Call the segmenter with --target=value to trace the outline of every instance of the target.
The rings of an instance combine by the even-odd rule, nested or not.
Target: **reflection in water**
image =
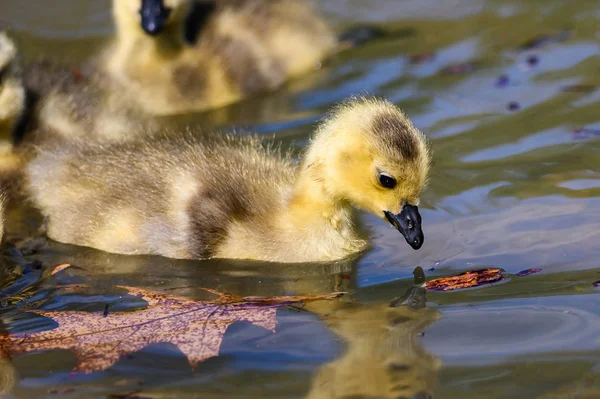
[[[435,388],[440,361],[423,348],[418,335],[441,316],[438,312],[426,307],[425,290],[419,285],[411,286],[405,295],[389,304],[363,304],[353,300],[351,296],[338,300],[312,302],[305,305],[305,309],[321,318],[329,329],[348,345],[340,357],[321,367],[313,378],[308,398],[341,398],[359,395],[381,398],[430,398]],[[182,281],[197,282],[196,286],[180,287],[161,284],[160,288],[176,295],[183,293],[194,296],[204,294],[200,287],[217,288],[237,293],[248,291],[254,295],[274,293],[327,292],[340,289],[354,291],[353,281],[339,277],[347,275],[325,267],[301,278],[290,270],[272,273],[272,269],[247,264],[249,272],[242,276],[230,274],[231,269],[224,263],[221,271],[206,271],[187,262],[174,261],[166,268],[151,270],[147,279],[135,281],[137,286],[151,285],[166,274],[177,275],[183,272]],[[75,281],[90,286],[86,296],[71,295],[67,292],[56,291],[50,286],[46,294],[44,289],[24,290],[30,294],[20,296],[22,306],[31,295],[39,297],[28,302],[30,307],[52,310],[89,309],[89,297],[99,303],[114,301],[109,283],[115,278],[114,270],[104,272],[94,267],[95,261],[102,260],[102,264],[123,265],[129,260],[144,260],[141,258],[113,255],[91,250],[86,253],[87,270],[70,269],[53,277],[57,285]],[[48,328],[43,320],[14,308],[10,308],[3,312],[3,318],[10,323],[1,331],[33,331]],[[10,392],[17,381],[16,372],[9,359],[2,359],[0,366],[0,392]],[[19,371],[28,374],[23,365],[35,360],[35,354],[29,359],[19,356]],[[419,267],[415,283],[422,283],[424,276],[422,269]],[[342,267],[345,273],[355,274],[351,263]],[[120,277],[127,282],[129,269],[124,269]],[[72,365],[67,363],[66,370],[54,369],[59,372],[68,372]],[[73,259],[82,266],[83,258]],[[168,279],[176,285],[177,277]],[[115,306],[127,306],[127,302],[119,303]],[[93,253],[99,257],[94,261]],[[282,321],[285,328],[285,317]]]
[[[322,316],[328,326],[347,343],[347,347],[341,357],[323,366],[317,373],[311,387],[308,399],[361,398],[407,398],[424,399],[432,397],[437,384],[437,372],[441,365],[440,361],[423,348],[418,335],[441,316],[438,312],[425,307],[425,290],[418,285],[409,290],[403,301],[394,301],[393,305],[362,305],[354,303],[344,306]]]
[[[10,358],[3,357],[3,349],[0,345],[0,395],[5,395],[11,393],[12,390],[17,381],[18,377],[15,369],[12,364]],[[0,320],[0,331],[5,331],[5,327]]]
[[[5,395],[10,394],[17,380],[17,376],[16,371],[12,365],[10,359],[0,358],[0,395]]]

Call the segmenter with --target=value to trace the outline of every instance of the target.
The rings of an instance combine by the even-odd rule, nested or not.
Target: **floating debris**
[[[415,54],[410,56],[409,60],[410,64],[419,64],[432,61],[435,57],[435,53],[422,53],[420,54]]]
[[[443,68],[440,72],[440,74],[445,75],[458,75],[467,73],[475,71],[478,65],[476,62],[464,62],[466,63],[455,64],[449,65]]]
[[[559,42],[564,41],[570,38],[571,32],[567,30],[560,32],[556,34],[543,34],[529,40],[517,48],[522,51],[535,49]]]
[[[526,269],[519,272],[514,275],[521,277],[530,275],[536,273],[540,272],[544,269],[538,268],[529,268],[531,269]]]
[[[532,67],[536,66],[539,62],[539,60],[538,56],[534,55],[531,55],[527,57],[526,61],[529,66]]]
[[[356,26],[349,29],[342,33],[339,37],[339,41],[346,44],[351,47],[356,47],[375,39],[380,39],[384,37],[388,36],[388,32],[384,29],[380,27],[374,26],[370,26],[363,25],[359,26]]]
[[[521,107],[519,103],[515,101],[514,101],[507,103],[507,109],[511,111],[516,111],[520,109]]]
[[[72,266],[69,264],[59,264],[61,265],[54,266],[53,270],[51,271],[50,275],[54,275]]]
[[[574,139],[580,139],[578,140],[587,139],[594,137],[600,136],[600,129],[590,128],[579,128],[575,129],[570,132],[572,135]]]
[[[503,269],[491,268],[489,269],[482,269],[464,272],[456,276],[446,277],[431,280],[425,283],[425,289],[432,291],[448,291],[460,289],[476,287],[501,281],[505,278]]]
[[[508,75],[504,74],[502,75],[501,75],[497,78],[495,83],[495,87],[507,87],[510,82]]]
[[[592,285],[597,288],[598,287],[600,287],[600,280],[593,282]]]
[[[56,394],[62,395],[75,392],[75,389],[71,388],[64,388],[60,389],[53,389],[47,392],[51,395],[58,395]]]
[[[584,93],[590,93],[594,92],[597,88],[597,86],[593,85],[581,84],[577,84],[579,85],[570,85],[562,87],[561,90],[563,92]]]

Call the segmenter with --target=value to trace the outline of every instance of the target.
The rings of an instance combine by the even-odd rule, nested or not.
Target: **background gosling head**
[[[412,248],[418,249],[422,246],[424,238],[421,226],[421,216],[418,210],[419,198],[427,182],[430,165],[430,155],[425,136],[416,128],[402,111],[389,102],[375,99],[356,98],[340,106],[319,128],[306,155],[304,167],[308,169],[311,176],[321,182],[323,191],[334,200],[347,201],[361,209],[379,216],[397,228]]]
[[[0,32],[0,149],[12,148],[12,132],[14,127],[25,107],[25,90],[22,83],[17,58],[17,49],[13,42],[4,32]]]
[[[182,26],[181,21],[183,21],[187,15],[191,6],[191,0],[113,0],[113,12],[118,26],[126,26],[131,29],[140,29],[148,35],[155,36],[170,28],[180,29]]]

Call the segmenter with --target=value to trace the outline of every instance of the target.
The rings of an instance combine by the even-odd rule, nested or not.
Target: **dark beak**
[[[403,235],[407,242],[413,249],[418,250],[422,245],[424,241],[424,237],[421,225],[421,216],[418,211],[418,207],[407,204],[403,206],[402,211],[398,214],[394,214],[388,211],[384,211],[386,219]]]
[[[171,11],[170,9],[165,7],[163,0],[142,0],[142,6],[140,10],[141,20],[141,27],[148,35],[154,36],[158,34],[163,30],[165,26]]]

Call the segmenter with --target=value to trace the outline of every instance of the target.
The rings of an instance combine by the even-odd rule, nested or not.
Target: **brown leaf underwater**
[[[116,312],[51,311],[35,310],[29,312],[50,318],[58,323],[58,327],[51,330],[29,333],[0,333],[0,357],[12,357],[27,353],[55,349],[67,349],[75,352],[76,362],[73,372],[88,373],[107,369],[116,363],[121,356],[133,353],[155,343],[171,343],[176,345],[187,358],[192,368],[207,359],[218,355],[224,334],[229,326],[238,321],[246,321],[274,332],[277,323],[276,312],[278,307],[303,302],[332,299],[345,294],[339,293],[318,296],[244,297],[204,289],[218,296],[214,301],[199,301],[121,285],[131,295],[139,296],[148,303],[147,307],[138,311]]]

